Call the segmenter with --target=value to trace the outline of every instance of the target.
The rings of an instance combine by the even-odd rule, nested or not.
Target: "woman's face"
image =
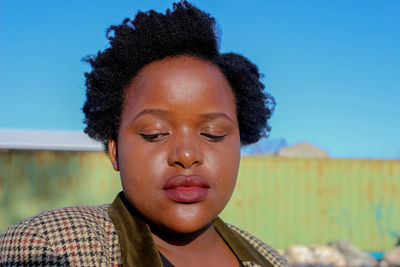
[[[229,200],[235,185],[240,159],[240,138],[233,92],[227,80],[217,67],[206,61],[186,56],[181,56],[153,62],[143,68],[127,87],[117,142],[110,140],[109,145],[110,155],[114,168],[120,172],[124,194],[127,199],[141,214],[155,225],[165,230],[177,233],[190,233],[201,229],[217,217]]]

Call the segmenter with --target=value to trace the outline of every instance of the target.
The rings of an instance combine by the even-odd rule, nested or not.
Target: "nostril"
[[[176,166],[178,166],[182,168],[190,168],[195,165],[199,165],[200,163],[200,162],[196,160],[197,161],[195,161],[190,164],[189,163],[187,164],[184,162],[179,161],[175,161],[174,164]]]
[[[175,161],[174,164],[179,166],[183,168],[185,168],[185,166],[183,165],[184,164],[178,161]]]

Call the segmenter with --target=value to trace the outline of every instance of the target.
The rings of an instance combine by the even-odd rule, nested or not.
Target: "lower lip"
[[[176,187],[178,188],[173,188],[164,190],[164,191],[167,196],[167,197],[176,202],[183,203],[195,203],[205,199],[208,194],[208,188],[196,187]]]

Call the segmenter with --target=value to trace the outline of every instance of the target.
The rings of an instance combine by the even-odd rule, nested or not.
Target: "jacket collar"
[[[153,240],[149,226],[143,221],[137,211],[131,208],[121,191],[109,207],[108,212],[115,226],[119,240],[121,254],[121,258],[123,266],[163,266],[157,249]],[[224,240],[241,262],[251,262],[255,264],[262,265],[261,263],[265,262],[265,258],[247,241],[241,236],[233,230],[218,217],[214,222],[214,226],[216,230]]]

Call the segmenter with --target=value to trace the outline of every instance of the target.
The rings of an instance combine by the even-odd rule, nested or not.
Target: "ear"
[[[108,146],[109,156],[114,169],[114,170],[119,171],[118,160],[118,151],[117,142],[113,139],[110,137],[108,141]]]

